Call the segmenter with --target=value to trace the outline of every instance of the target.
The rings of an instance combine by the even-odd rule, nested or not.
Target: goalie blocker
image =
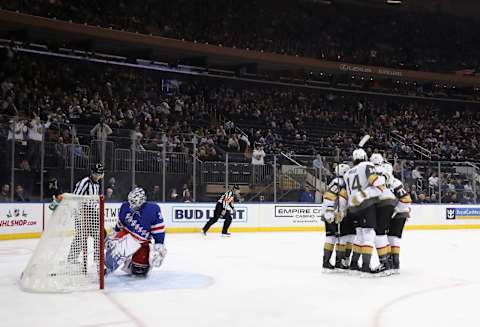
[[[119,213],[119,218],[115,226],[111,231],[105,242],[106,253],[105,258],[106,273],[109,274],[120,268],[127,273],[139,276],[146,276],[152,266],[158,267],[162,264],[167,252],[164,245],[165,233],[165,227],[159,206],[155,203],[147,202],[145,192],[142,188],[136,188],[128,194],[128,201],[122,204]],[[150,243],[153,239],[154,244]]]

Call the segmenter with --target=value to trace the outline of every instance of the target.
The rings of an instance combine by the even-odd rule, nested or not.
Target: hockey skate
[[[381,263],[378,267],[371,269],[373,268],[367,267],[362,267],[361,270],[361,277],[363,278],[378,277],[383,277],[390,276],[391,272],[388,268],[388,267]]]
[[[231,235],[231,233],[227,233],[229,232],[225,233],[222,233],[221,236],[224,237],[230,237]]]
[[[348,266],[343,258],[342,260],[336,261],[335,265],[335,269],[339,272],[348,272],[349,270],[349,264]]]
[[[361,267],[356,263],[351,262],[348,269],[349,274],[355,275],[360,273],[361,271]]]
[[[396,275],[400,274],[400,264],[398,263],[392,263],[390,271],[391,273],[391,275]]]
[[[322,267],[322,272],[325,273],[331,273],[335,271],[335,266],[333,265],[328,261],[324,261]]]

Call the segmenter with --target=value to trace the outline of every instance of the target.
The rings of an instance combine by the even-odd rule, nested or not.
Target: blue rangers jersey
[[[136,211],[130,208],[129,202],[124,202],[121,206],[119,214],[119,218],[115,227],[114,228],[117,233],[123,229],[124,229],[137,239],[141,241],[149,241],[153,238],[156,244],[163,244],[165,236],[165,226],[160,208],[157,204],[151,202],[147,202],[142,205],[140,209]]]

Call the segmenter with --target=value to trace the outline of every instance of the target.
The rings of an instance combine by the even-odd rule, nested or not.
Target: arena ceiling
[[[350,4],[370,6],[381,7],[387,7],[396,8],[399,10],[405,10],[424,11],[436,13],[440,12],[462,16],[480,17],[480,0],[394,0],[318,0],[304,0],[308,1],[326,4]],[[386,3],[390,1],[390,4]]]

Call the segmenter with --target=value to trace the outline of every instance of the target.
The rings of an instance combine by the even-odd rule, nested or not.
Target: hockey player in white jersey
[[[365,273],[375,273],[385,269],[385,266],[375,270],[370,267],[370,264],[373,248],[375,244],[375,229],[377,225],[377,214],[376,205],[378,201],[386,182],[385,177],[377,174],[374,165],[368,159],[366,152],[360,148],[353,151],[353,157],[354,167],[345,173],[344,177],[348,198],[348,210],[353,215],[356,229],[356,243],[361,246],[362,262],[361,271]],[[352,256],[351,269],[357,269],[358,262]]]
[[[346,164],[338,164],[335,168],[336,177],[329,184],[326,191],[323,196],[322,211],[322,219],[325,223],[326,237],[324,245],[323,266],[323,270],[334,270],[336,267],[341,269],[341,261],[344,257],[346,244],[346,239],[342,240],[339,237],[339,224],[343,215],[339,208],[339,196],[342,196],[341,191],[345,186],[343,176],[350,167]],[[336,253],[335,258],[336,263],[335,266],[329,263],[335,248]]]
[[[388,163],[384,163],[383,166],[384,171],[392,176],[392,181],[389,187],[393,192],[398,201],[393,213],[388,232],[388,240],[391,247],[391,268],[393,269],[393,273],[399,273],[400,265],[400,241],[406,221],[410,216],[411,208],[410,208],[412,200],[409,194],[405,190],[402,182],[393,176],[393,169],[392,165]]]
[[[379,153],[373,153],[370,158],[370,160],[375,166],[375,170],[378,175],[385,178],[385,187],[381,187],[381,193],[379,197],[379,200],[376,204],[377,223],[375,229],[376,236],[375,237],[375,245],[380,263],[387,268],[386,274],[388,275],[391,268],[389,262],[391,250],[387,235],[387,231],[389,228],[391,218],[398,201],[390,188],[393,180],[393,174],[389,171],[384,169],[384,157]]]
[[[128,202],[124,202],[120,208],[118,221],[111,231],[105,242],[105,258],[106,274],[111,273],[120,268],[127,273],[139,276],[146,276],[152,266],[158,267],[162,264],[167,252],[164,245],[165,233],[165,226],[159,206],[155,203],[146,201],[145,191],[140,188],[136,188],[128,194]],[[154,243],[151,244],[152,239]]]

